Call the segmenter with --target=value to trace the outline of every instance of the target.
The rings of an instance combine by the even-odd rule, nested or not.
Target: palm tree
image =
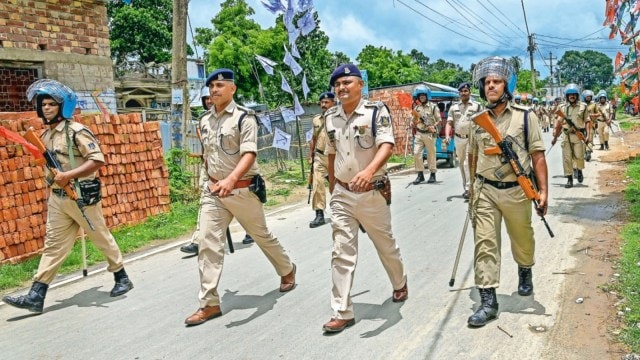
[[[514,69],[516,74],[519,73],[519,72],[522,67],[522,60],[521,58],[517,56],[513,56],[508,60]]]

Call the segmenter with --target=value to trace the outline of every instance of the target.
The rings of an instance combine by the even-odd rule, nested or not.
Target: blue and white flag
[[[303,75],[302,84],[302,86],[303,94],[306,101],[308,97],[309,92],[310,94],[310,89],[307,83],[306,74]]]
[[[273,68],[276,64],[275,62],[265,57],[259,55],[255,55],[256,58],[266,72],[270,75],[274,75],[274,71]]]
[[[283,60],[284,63],[290,67],[296,77],[301,71],[302,73],[302,67],[298,64],[285,46],[285,56]]]
[[[274,14],[276,14],[281,11],[285,13],[286,9],[283,5],[280,0],[267,0],[266,2],[262,1],[263,6],[269,11]]]
[[[313,9],[312,9],[308,11],[303,15],[303,16],[298,19],[297,24],[303,36],[306,36],[316,28],[316,25],[313,14]]]
[[[308,143],[312,140],[313,136],[313,130],[314,132],[313,126],[310,130],[305,133],[305,138],[307,143]]]
[[[296,94],[293,94],[294,100],[294,114],[297,116],[299,116],[305,113],[304,110],[299,102],[298,98]]]
[[[284,150],[289,151],[292,137],[291,135],[283,131],[278,128],[275,128],[275,132],[274,133],[272,146],[275,148],[283,149]]]
[[[301,57],[298,50],[296,45],[294,41],[293,43],[289,44],[291,45],[291,54],[296,58],[300,59]]]
[[[285,123],[288,123],[296,120],[296,116],[293,109],[283,108],[281,108],[281,114],[283,118]]]
[[[299,12],[303,12],[308,9],[313,8],[313,1],[311,0],[298,0],[298,10]]]
[[[258,117],[261,122],[265,127],[270,134],[272,131],[271,122],[270,117],[264,114],[259,114]]]
[[[281,88],[282,90],[291,94],[293,94],[293,93],[286,79],[282,73],[280,71],[281,79],[282,79],[281,84]]]

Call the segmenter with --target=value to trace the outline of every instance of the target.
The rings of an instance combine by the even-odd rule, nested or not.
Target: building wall
[[[35,73],[37,78],[49,78],[58,80],[68,85],[77,92],[79,99],[78,103],[83,113],[116,112],[116,102],[106,9],[105,0],[9,0],[0,2],[0,74],[4,71],[7,78],[18,79],[25,73]],[[24,111],[24,82],[12,81],[7,85],[0,88],[0,104],[2,111]]]

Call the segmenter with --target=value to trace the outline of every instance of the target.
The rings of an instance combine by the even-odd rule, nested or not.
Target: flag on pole
[[[310,129],[310,130],[305,133],[305,139],[307,143],[311,141],[313,137],[313,128]]]
[[[276,66],[276,62],[265,57],[259,55],[255,55],[256,58],[266,72],[270,75],[274,75],[274,72],[273,67]]]
[[[313,14],[313,9],[308,10],[303,16],[298,19],[297,24],[303,36],[306,36],[316,28],[316,25]]]
[[[291,135],[283,131],[278,128],[275,128],[275,132],[274,133],[272,146],[275,148],[283,149],[284,150],[289,151],[292,137]]]
[[[291,54],[285,46],[285,56],[283,62],[290,67],[290,68],[296,76],[302,71],[302,67],[297,63]]]
[[[265,127],[270,134],[272,131],[271,122],[270,117],[264,114],[259,114],[258,117],[261,122]]]
[[[295,57],[299,59],[301,58],[301,57],[298,50],[295,42],[294,41],[291,45],[291,54]]]
[[[306,74],[306,72],[303,76],[302,82],[302,86],[303,94],[306,101],[308,97],[309,92],[310,94],[310,89],[307,83]]]
[[[298,10],[299,12],[303,12],[307,10],[308,9],[313,8],[313,1],[311,0],[298,0]]]
[[[280,72],[281,78],[282,79],[281,84],[281,88],[282,90],[291,94],[293,94],[293,93],[286,79],[282,73],[283,72]]]
[[[267,0],[266,2],[262,1],[263,6],[269,11],[274,14],[276,14],[281,11],[283,12],[287,10],[286,9],[282,4],[280,0]]]
[[[281,114],[283,118],[285,123],[288,123],[296,120],[296,116],[295,115],[294,110],[286,108],[281,108]]]
[[[294,114],[297,116],[304,114],[304,110],[299,102],[298,98],[296,94],[293,94],[294,100]]]

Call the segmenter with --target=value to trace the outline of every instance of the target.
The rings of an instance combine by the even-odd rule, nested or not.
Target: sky
[[[605,1],[599,0],[451,0],[314,0],[314,5],[320,18],[320,28],[331,38],[328,47],[330,52],[340,51],[348,55],[354,62],[359,52],[367,45],[381,46],[407,54],[415,48],[429,57],[431,62],[441,59],[457,64],[468,70],[472,64],[487,56],[520,57],[523,61],[523,69],[531,69],[528,49],[528,34],[534,35],[537,49],[534,53],[534,68],[540,72],[542,78],[549,76],[550,51],[553,57],[554,73],[556,63],[567,50],[585,51],[590,49],[601,52],[614,59],[617,50],[626,55],[628,48],[620,45],[619,34],[612,40],[608,39],[610,30],[603,26]],[[190,0],[189,14],[192,27],[212,27],[211,20],[219,11],[221,1],[201,0]],[[255,11],[254,20],[264,28],[274,26],[276,16],[265,9],[259,0],[245,0]],[[522,3],[526,14],[526,24]]]

